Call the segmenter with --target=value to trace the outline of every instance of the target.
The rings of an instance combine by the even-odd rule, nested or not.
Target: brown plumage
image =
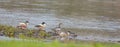
[[[61,27],[62,23],[59,23],[57,27],[53,29],[56,34],[59,34],[57,33],[61,32]]]
[[[69,37],[73,38],[77,37],[77,34],[70,32],[72,31],[68,31],[66,32],[59,32],[59,36],[62,38],[69,38]]]

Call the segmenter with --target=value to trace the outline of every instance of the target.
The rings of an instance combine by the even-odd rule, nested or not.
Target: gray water
[[[82,33],[78,35],[84,34],[85,35],[81,36],[77,38],[80,39],[86,37],[93,36],[94,38],[98,37],[96,38],[101,39],[99,38],[107,40],[109,39],[116,40],[120,40],[119,33],[120,35],[120,20],[119,11],[120,13],[119,7],[120,1],[118,0],[0,0],[0,24],[3,24],[10,25],[15,27],[19,24],[17,23],[23,22],[27,20],[31,22],[30,23],[28,27],[31,28],[36,28],[33,26],[39,24],[44,21],[47,23],[47,31],[51,31],[52,28],[56,27],[58,23],[63,23],[62,27],[65,28],[80,29],[78,30],[83,29],[87,29],[85,30],[90,29],[93,30],[95,32],[94,30],[98,30],[97,33],[100,30],[104,31],[102,32],[107,32],[106,35],[107,33],[109,34],[108,36],[104,36],[100,31],[97,36],[94,36],[93,32],[92,32],[88,35],[89,34],[85,34],[81,32],[79,33]],[[73,30],[78,32],[80,32],[77,30]],[[83,31],[85,32],[87,31]]]

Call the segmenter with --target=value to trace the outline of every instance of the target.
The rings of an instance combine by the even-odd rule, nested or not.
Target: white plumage
[[[45,22],[42,22],[42,23],[35,26],[36,27],[41,30],[45,30],[46,25]]]
[[[26,29],[29,22],[27,21],[23,23],[19,23],[19,25],[17,27],[21,29]]]

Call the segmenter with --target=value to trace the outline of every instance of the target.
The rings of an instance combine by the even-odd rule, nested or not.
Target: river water
[[[14,26],[14,27],[18,25],[18,23],[23,22],[27,20],[30,21],[29,28],[35,28],[34,26],[41,23],[43,21],[47,23],[47,28],[45,28],[49,31],[52,31],[50,30],[58,25],[58,23],[63,23],[62,28],[68,28],[68,30],[71,30],[77,32],[80,36],[79,35],[78,39],[83,39],[90,38],[89,40],[93,39],[102,40],[100,39],[109,40],[120,40],[120,15],[119,17],[120,13],[118,12],[120,12],[119,8],[120,8],[119,2],[120,2],[119,0],[0,0],[0,24],[4,24]]]

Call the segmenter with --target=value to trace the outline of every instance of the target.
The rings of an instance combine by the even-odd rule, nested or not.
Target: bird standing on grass
[[[47,23],[43,22],[40,24],[34,26],[37,27],[39,29],[38,34],[39,37],[42,38],[46,38],[48,34],[47,35],[45,28],[46,28],[46,24]]]

